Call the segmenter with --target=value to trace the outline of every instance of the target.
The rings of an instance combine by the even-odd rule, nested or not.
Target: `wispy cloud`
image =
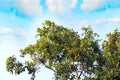
[[[85,24],[83,25],[88,24],[89,20],[87,19],[80,21],[80,24]]]
[[[120,23],[120,18],[107,18],[109,19],[104,18],[100,19],[102,18],[95,20],[90,24],[106,24],[111,23],[109,24],[117,23],[115,24]]]
[[[42,12],[42,6],[40,4],[40,0],[15,0],[14,3],[15,3],[15,7],[17,7],[18,11],[26,15],[31,17],[40,15]]]
[[[14,28],[16,29],[12,28],[4,27],[0,27],[0,34],[2,35],[6,35],[4,36],[8,35],[12,35],[25,36],[23,37],[27,36],[28,32],[23,29],[19,28]]]
[[[24,45],[26,40],[27,40],[29,36],[27,31],[21,28],[12,28],[2,27],[4,28],[0,28],[0,43],[4,43],[9,42],[17,44],[19,44],[19,46],[20,46]],[[20,42],[21,41],[23,42]]]
[[[70,1],[66,0],[46,0],[46,5],[48,6],[48,10],[54,13],[62,14],[69,11],[70,10],[76,7],[77,1],[78,0],[68,0]]]
[[[115,23],[120,23],[120,18],[112,18],[108,19],[108,22]]]
[[[97,10],[103,8],[106,1],[107,0],[83,0],[83,3],[81,5],[81,9],[86,11],[90,11]]]
[[[0,34],[9,34],[13,33],[13,29],[12,28],[2,27],[0,29]]]
[[[92,24],[102,24],[107,22],[107,20],[103,18],[102,19],[98,19],[92,22]]]
[[[27,36],[28,33],[26,33],[28,32],[20,28],[18,29],[15,30],[15,31],[17,35],[22,36]]]
[[[85,11],[90,11],[101,10],[104,9],[102,10],[109,8],[116,8],[120,7],[119,3],[120,5],[120,0],[83,0],[83,2],[80,7],[81,7],[81,9]]]
[[[2,0],[0,3],[0,11],[9,12],[13,12],[13,11],[20,14],[31,17],[37,16],[41,14],[42,12],[42,6],[40,4],[40,0],[8,0],[6,1]]]

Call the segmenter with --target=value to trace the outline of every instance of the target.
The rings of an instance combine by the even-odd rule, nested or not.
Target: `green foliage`
[[[100,49],[100,44],[99,46],[100,39],[98,39],[99,35],[96,33],[94,33],[91,27],[82,27],[82,31],[84,32],[80,35],[78,33],[71,29],[66,28],[60,25],[57,25],[53,22],[47,20],[43,23],[43,27],[41,28],[37,28],[37,36],[36,34],[37,39],[35,44],[29,45],[25,48],[21,50],[20,49],[21,55],[20,55],[23,59],[25,56],[26,55],[30,55],[31,61],[25,61],[25,63],[22,63],[18,62],[14,56],[10,57],[6,60],[6,67],[8,72],[18,74],[22,73],[26,69],[27,69],[29,74],[32,74],[31,80],[32,79],[34,80],[35,76],[35,72],[39,69],[39,65],[42,65],[49,69],[51,69],[55,74],[55,80],[75,80],[73,79],[79,80],[83,78],[85,79],[83,80],[111,80],[118,79],[120,75],[120,33],[116,30],[108,35],[108,40],[104,41],[102,46],[103,48],[104,49]]]
[[[17,62],[16,63],[16,59],[13,55],[12,57],[9,57],[6,61],[6,67],[7,71],[13,74],[13,73],[18,74],[19,74],[24,71],[26,70],[23,68],[22,69],[23,65],[24,64]]]
[[[97,75],[103,77],[104,80],[119,80],[120,78],[120,33],[116,28],[113,33],[109,33],[108,36],[107,34],[108,40],[105,40],[103,43],[103,52],[104,50],[103,55],[105,58],[105,63],[102,67],[102,71],[100,72],[99,70],[99,74],[100,73],[102,74]]]
[[[13,73],[13,70],[14,66],[12,65],[13,63],[16,59],[14,56],[13,57],[9,57],[6,61],[6,65],[8,65],[6,67],[7,71]]]

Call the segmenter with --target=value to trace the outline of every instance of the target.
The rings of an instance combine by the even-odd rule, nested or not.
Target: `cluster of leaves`
[[[16,59],[13,55],[12,57],[10,57],[6,60],[6,64],[7,66],[6,67],[8,72],[15,73],[15,74],[19,74],[24,71],[25,71],[23,68],[23,67],[22,63],[17,62],[16,64]]]
[[[97,71],[98,76],[97,74],[97,76],[101,79],[106,80],[119,80],[120,78],[120,33],[116,28],[113,33],[109,33],[107,36],[108,38],[109,39],[104,41],[102,46],[103,48],[103,56],[105,60],[104,63],[101,63],[105,65],[100,66],[101,69]]]
[[[26,54],[30,55],[32,62],[28,62],[22,63],[18,62],[14,56],[10,57],[6,60],[6,65],[7,71],[12,73],[14,72],[18,74],[26,70],[24,69],[27,68],[29,74],[33,74],[32,75],[33,80],[34,80],[35,76],[35,72],[37,71],[36,66],[41,65],[41,64],[47,68],[52,70],[55,74],[55,79],[58,80],[75,80],[73,79],[79,80],[83,78],[85,79],[83,80],[111,80],[118,79],[120,75],[120,33],[116,30],[108,35],[108,40],[104,41],[102,46],[103,48],[102,50],[99,45],[100,39],[98,39],[99,35],[96,33],[94,33],[91,27],[83,27],[82,30],[83,32],[80,36],[78,33],[71,29],[66,28],[60,25],[57,25],[53,22],[46,20],[43,24],[43,28],[38,28],[37,31],[37,36],[36,34],[37,39],[35,44],[27,46],[27,47],[22,50],[20,50],[21,54],[20,56],[24,58]]]
[[[23,72],[24,72],[26,68],[28,70],[28,74],[32,74],[32,77],[31,78],[32,80],[35,80],[33,79],[32,78],[36,77],[35,76],[35,73],[36,69],[34,68],[34,64],[31,62],[26,62],[25,66],[23,63],[22,63],[18,61],[17,61],[15,56],[10,56],[12,57],[7,58],[6,63],[6,67],[7,71],[13,74],[18,75]]]

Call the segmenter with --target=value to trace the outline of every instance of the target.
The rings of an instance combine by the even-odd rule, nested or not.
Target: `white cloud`
[[[80,7],[81,7],[82,10],[87,11],[101,10],[103,9],[104,10],[108,8],[119,8],[120,6],[120,0],[83,0],[83,2]]]
[[[103,7],[106,2],[106,0],[83,0],[83,3],[81,5],[81,9],[86,11],[90,11],[97,10],[103,8]]]
[[[13,42],[19,45],[19,46],[21,46],[21,43],[24,44],[26,40],[28,38],[28,32],[25,31],[24,29],[21,29],[21,28],[6,28],[6,27],[0,28],[0,43],[5,43],[10,41],[10,42]],[[21,40],[22,42],[20,42]],[[20,42],[20,43],[19,42]]]
[[[31,17],[40,15],[42,11],[42,6],[40,4],[40,0],[17,0],[15,1],[14,1],[16,8],[17,6],[18,11],[28,16],[32,16]]]
[[[13,29],[12,28],[2,27],[0,29],[0,34],[9,34],[13,33]]]
[[[89,20],[88,19],[84,19],[86,20],[80,21],[80,24],[87,24]]]
[[[0,30],[0,34],[4,35],[5,36],[12,36],[10,35],[14,36],[13,35],[23,36],[27,36],[28,33],[26,33],[28,32],[23,29],[19,28],[14,29],[14,28],[1,27]]]
[[[95,20],[91,23],[94,24],[104,24],[113,23],[111,24],[116,23],[114,24],[120,23],[120,18],[111,18],[105,19],[107,18],[103,18]]]
[[[77,3],[77,0],[68,0],[70,1],[66,0],[46,0],[46,5],[48,6],[48,10],[54,13],[64,14],[62,13],[69,11],[71,9],[75,8]]]
[[[102,19],[98,19],[92,22],[92,24],[102,24],[106,22],[107,22],[107,20],[103,18]]]
[[[76,7],[77,1],[78,0],[72,0],[72,2],[70,6],[72,8]]]
[[[120,18],[112,18],[108,19],[108,22],[113,23],[120,23]]]
[[[14,12],[15,10],[17,14],[18,13],[28,16],[32,17],[37,16],[39,16],[42,12],[42,6],[40,4],[40,0],[2,0],[0,3],[0,10],[4,11],[5,12],[12,12],[14,8]]]
[[[27,36],[28,33],[24,30],[20,28],[18,29],[16,29],[16,34],[22,36]]]

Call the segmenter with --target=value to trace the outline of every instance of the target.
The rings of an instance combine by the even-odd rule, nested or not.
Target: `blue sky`
[[[80,29],[82,26],[86,26],[91,25],[91,26],[95,32],[96,32],[102,37],[100,38],[106,39],[106,34],[113,31],[116,27],[117,28],[120,30],[120,5],[120,0],[0,0],[0,54],[1,52],[0,61],[0,74],[2,79],[9,80],[27,80],[31,77],[25,72],[18,76],[14,76],[8,73],[5,68],[5,62],[6,58],[12,55],[15,55],[19,57],[19,50],[23,48],[29,44],[31,44],[35,42],[35,38],[36,28],[38,27],[42,27],[41,24],[45,19],[53,21],[57,24],[59,24],[69,28],[72,28],[80,33],[81,33]],[[51,71],[46,69],[42,68],[40,73],[37,74],[36,79],[37,80],[43,79],[46,80],[52,80],[52,78],[53,76]]]

